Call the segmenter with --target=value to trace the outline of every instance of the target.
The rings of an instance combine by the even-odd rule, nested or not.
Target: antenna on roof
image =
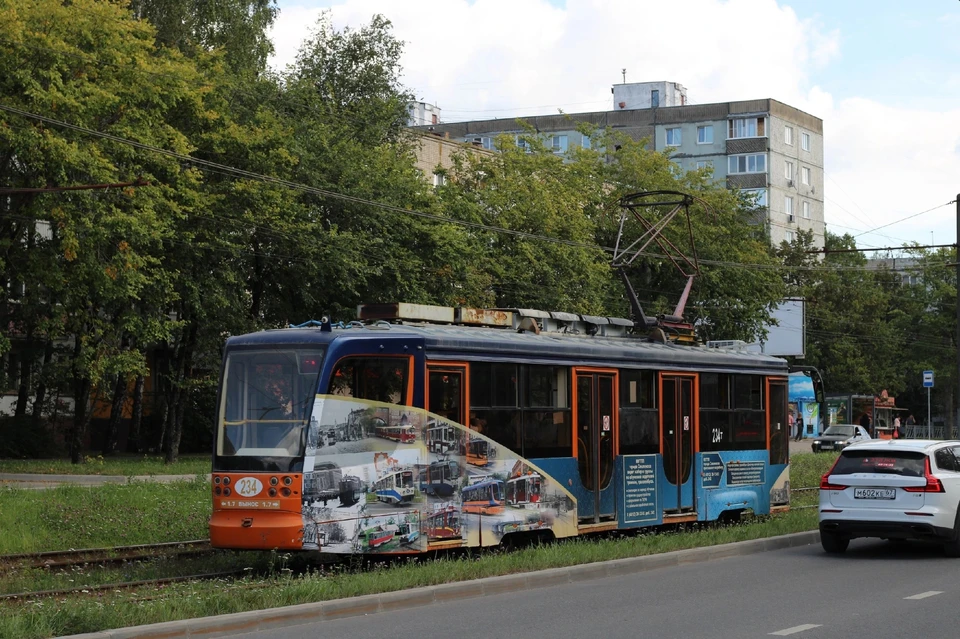
[[[626,82],[625,78],[626,72],[626,68],[623,68],[622,71],[623,81],[624,85]]]

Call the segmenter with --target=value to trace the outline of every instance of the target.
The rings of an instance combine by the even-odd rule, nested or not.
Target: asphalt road
[[[827,556],[818,544],[660,569],[625,576],[488,596],[241,635],[246,639],[313,639],[317,637],[348,637],[355,639],[414,636],[420,639],[523,637],[683,638],[740,639],[749,637],[792,636],[801,639],[868,639],[957,636],[956,612],[960,597],[960,560],[946,560],[938,547],[919,544],[896,545],[878,540],[854,540],[844,556]]]

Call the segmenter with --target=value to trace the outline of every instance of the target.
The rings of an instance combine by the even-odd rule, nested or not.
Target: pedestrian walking
[[[800,441],[803,437],[804,424],[802,412],[798,417],[795,441]]]
[[[795,416],[791,410],[788,414],[789,435],[792,439],[796,439],[796,423]]]

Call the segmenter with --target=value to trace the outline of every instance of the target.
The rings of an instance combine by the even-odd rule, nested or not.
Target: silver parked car
[[[811,444],[813,452],[841,450],[852,443],[870,440],[871,438],[868,432],[861,426],[857,425],[837,424],[827,428],[821,436],[815,438]]]

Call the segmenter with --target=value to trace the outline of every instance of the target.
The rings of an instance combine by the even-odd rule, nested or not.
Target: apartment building
[[[799,230],[811,230],[816,248],[824,247],[823,127],[821,119],[773,99],[763,99],[705,104],[689,104],[685,87],[675,82],[618,83],[612,87],[613,103],[610,111],[523,117],[524,121],[546,136],[557,154],[565,154],[577,145],[589,147],[593,141],[576,130],[580,122],[617,130],[636,140],[646,139],[651,149],[668,153],[680,170],[708,170],[715,180],[725,183],[727,187],[755,194],[760,207],[757,222],[766,225],[772,245],[793,240]],[[515,118],[430,124],[413,128],[491,150],[498,135],[513,136],[519,145],[522,131]]]

